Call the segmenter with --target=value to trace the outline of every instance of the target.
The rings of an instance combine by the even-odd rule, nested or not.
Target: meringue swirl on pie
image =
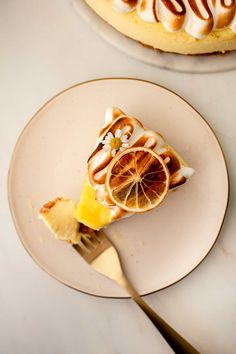
[[[103,19],[121,33],[143,44],[163,51],[184,54],[204,54],[236,50],[236,0],[85,0],[86,3]]]

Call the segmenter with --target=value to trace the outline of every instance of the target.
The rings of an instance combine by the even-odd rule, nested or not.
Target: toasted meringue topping
[[[169,188],[172,189],[182,184],[193,174],[194,170],[187,166],[187,165],[177,153],[167,144],[162,136],[158,133],[145,128],[138,119],[128,116],[118,108],[108,108],[105,115],[105,126],[101,131],[94,151],[91,155],[88,161],[88,178],[91,185],[95,191],[96,199],[104,205],[109,206],[111,212],[111,219],[114,220],[126,216],[127,212],[121,209],[113,203],[106,188],[105,183],[108,167],[113,158],[112,150],[103,149],[103,142],[105,137],[110,133],[114,135],[118,128],[128,137],[129,147],[146,147],[153,150],[162,157],[168,168],[170,173],[170,184]]]
[[[161,22],[167,31],[173,31],[184,30],[193,37],[200,39],[208,35],[213,30],[219,30],[229,28],[236,33],[236,0],[136,0],[110,0],[113,6],[117,11],[125,13],[136,10],[139,17],[146,22]]]

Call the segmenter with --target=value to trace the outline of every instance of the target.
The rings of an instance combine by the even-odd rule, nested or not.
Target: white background
[[[236,349],[236,246],[235,189],[236,171],[235,162],[236,140],[236,71],[205,75],[182,74],[166,71],[145,65],[127,57],[103,41],[82,21],[74,10],[69,0],[34,1],[26,0],[0,1],[0,162],[0,180],[1,184],[0,215],[0,354],[91,354],[95,353],[110,354],[166,354],[171,352],[156,330],[131,300],[118,300],[97,298],[77,292],[60,284],[37,267],[21,245],[13,226],[9,211],[6,188],[8,167],[13,147],[20,132],[29,119],[42,104],[58,92],[76,83],[90,79],[113,76],[132,77],[150,80],[165,86],[187,99],[209,122],[219,137],[227,159],[231,181],[231,197],[228,213],[219,239],[208,257],[191,275],[172,287],[155,294],[145,297],[149,304],[204,354],[234,354]]]

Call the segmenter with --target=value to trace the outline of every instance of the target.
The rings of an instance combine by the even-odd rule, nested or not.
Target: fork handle
[[[159,331],[176,354],[201,354],[168,324],[142,299],[135,289],[123,274],[120,278],[116,280],[119,285],[126,289],[126,290],[137,304],[149,318],[154,325]]]

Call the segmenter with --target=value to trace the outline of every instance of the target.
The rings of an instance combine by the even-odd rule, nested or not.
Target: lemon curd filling
[[[78,204],[75,209],[74,216],[77,221],[93,229],[97,230],[105,226],[110,223],[111,219],[111,213],[110,208],[106,207],[96,200],[95,196],[95,192],[93,188],[89,183],[86,177],[84,184],[81,196]]]

